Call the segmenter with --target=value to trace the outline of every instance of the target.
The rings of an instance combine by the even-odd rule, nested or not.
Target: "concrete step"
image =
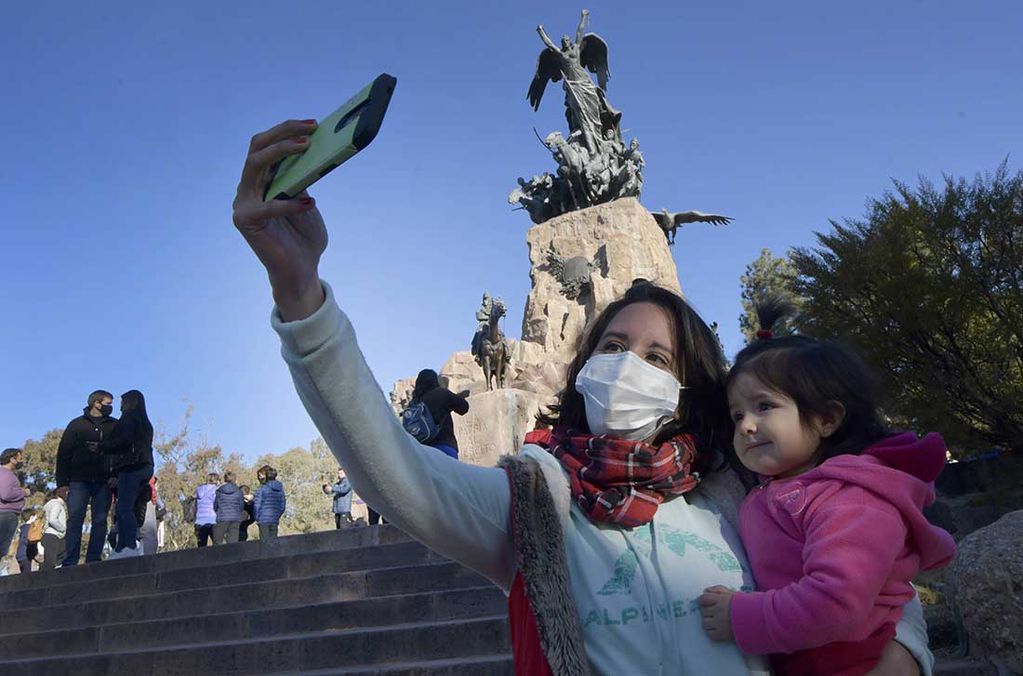
[[[259,540],[202,548],[197,548],[127,559],[98,562],[24,575],[0,576],[0,594],[23,589],[112,578],[118,579],[140,574],[199,568],[264,559],[344,549],[357,549],[377,545],[415,541],[392,525],[379,525],[280,537],[267,540]]]
[[[453,676],[514,676],[514,666],[511,654],[491,656],[445,660],[430,660],[384,665],[376,665],[369,668],[311,670],[296,672],[288,672],[278,676]]]
[[[984,659],[978,658],[937,658],[933,672],[934,676],[1001,676],[997,666]]]
[[[116,579],[102,578],[48,586],[43,584],[29,588],[0,593],[0,607],[8,610],[80,603],[105,599],[132,597],[140,600],[152,595],[173,591],[217,587],[245,582],[256,582],[406,565],[440,562],[445,560],[417,542],[410,541],[360,548],[348,548],[213,565],[201,568],[175,569],[162,572],[147,572]]]
[[[373,665],[389,666],[403,663],[506,655],[510,649],[506,618],[503,614],[469,621],[419,622],[368,629],[331,631],[288,636],[270,641],[263,639],[188,645],[167,649],[118,652],[100,655],[76,655],[0,661],[0,671],[25,676],[47,676],[66,673],[81,676],[116,674],[175,676],[192,676],[196,674],[267,674],[348,668],[351,673],[374,673]]]
[[[500,615],[506,608],[506,597],[497,587],[491,586],[452,590],[263,610],[216,614],[140,622],[130,622],[5,636],[0,643],[0,660],[76,654],[115,652],[209,642],[224,642],[259,638],[277,638],[288,635],[321,631],[375,627],[400,624],[413,617],[421,621],[443,621]]]
[[[490,585],[489,581],[457,563],[444,562],[283,579],[160,593],[139,600],[131,597],[4,611],[0,625],[0,636],[75,627],[187,617],[243,611],[267,612],[273,609],[317,602],[323,603]],[[243,566],[238,579],[244,579]]]

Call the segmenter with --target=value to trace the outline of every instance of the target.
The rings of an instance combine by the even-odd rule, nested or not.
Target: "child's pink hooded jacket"
[[[734,594],[731,603],[731,622],[738,647],[750,654],[791,653],[835,642],[864,640],[886,624],[898,622],[904,605],[914,594],[909,582],[920,571],[945,566],[956,553],[952,536],[927,522],[921,510],[935,500],[933,483],[945,464],[946,452],[942,437],[932,433],[919,440],[914,433],[903,433],[885,439],[858,455],[839,455],[808,472],[786,480],[770,481],[752,491],[742,505],[740,515],[741,536],[760,592]]]

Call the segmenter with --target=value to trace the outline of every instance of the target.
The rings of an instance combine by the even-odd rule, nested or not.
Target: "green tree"
[[[184,500],[195,494],[196,488],[206,480],[206,475],[211,472],[223,473],[226,468],[233,468],[242,477],[244,473],[244,462],[238,454],[232,454],[226,458],[220,446],[210,444],[203,434],[197,439],[189,428],[192,412],[189,406],[177,433],[170,434],[163,428],[157,430],[154,440],[154,454],[159,460],[157,472],[157,490],[167,509],[165,520],[165,550],[174,550],[195,546],[194,525],[185,521],[183,513]]]
[[[39,440],[26,440],[22,446],[25,476],[25,485],[33,490],[33,497],[37,494],[42,498],[50,490],[55,487],[55,471],[57,450],[64,430],[58,428],[48,431]]]
[[[740,329],[748,342],[753,340],[759,327],[754,307],[756,303],[768,296],[773,296],[790,304],[797,313],[802,307],[802,298],[795,292],[794,285],[797,275],[796,269],[788,259],[775,257],[769,249],[764,248],[757,259],[748,264],[740,280],[742,287],[741,295],[743,311],[739,318]],[[788,335],[794,331],[791,318],[780,322],[772,330],[777,335]]]
[[[877,368],[888,393],[892,412],[918,430],[938,430],[950,444],[966,452],[1000,446],[1015,450],[1023,449],[1023,171],[1011,176],[1004,162],[993,175],[977,176],[972,182],[947,176],[941,191],[923,179],[915,190],[896,181],[894,191],[869,202],[865,220],[832,223],[833,232],[818,235],[817,249],[797,249],[790,255],[799,275],[794,289],[807,299],[798,324],[801,331],[811,335],[840,338],[854,344]]]

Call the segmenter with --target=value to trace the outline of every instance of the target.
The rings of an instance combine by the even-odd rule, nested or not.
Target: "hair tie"
[[[756,332],[756,338],[764,340],[771,339],[773,336],[773,331],[765,329],[761,329]]]

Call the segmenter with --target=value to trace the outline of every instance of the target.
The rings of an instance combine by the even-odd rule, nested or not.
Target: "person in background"
[[[23,522],[19,528],[19,538],[15,557],[21,573],[32,573],[32,564],[36,561],[39,554],[38,547],[39,540],[35,540],[32,536],[32,531],[38,529],[39,516],[37,510],[31,507],[22,512]]]
[[[149,482],[150,493],[149,499],[146,500],[142,525],[139,530],[143,546],[143,555],[157,554],[159,547],[158,530],[160,521],[167,510],[163,502],[159,497],[157,486],[158,478],[154,475]]]
[[[55,478],[58,494],[67,502],[68,519],[65,539],[66,553],[63,566],[73,566],[79,563],[83,525],[87,510],[91,512],[91,526],[89,544],[85,557],[86,562],[101,561],[107,526],[107,518],[111,503],[110,470],[109,460],[89,449],[85,442],[100,442],[111,434],[117,422],[111,415],[113,395],[105,390],[96,390],[89,395],[84,413],[69,422],[62,436],[57,453]]]
[[[207,475],[206,483],[198,487],[196,491],[196,511],[195,530],[198,547],[206,547],[213,538],[213,529],[216,522],[216,514],[214,504],[220,476],[216,472],[212,472]]]
[[[425,404],[438,428],[435,436],[423,443],[438,449],[453,458],[458,459],[458,444],[454,432],[452,413],[464,416],[469,410],[469,404],[467,400],[468,391],[456,394],[448,390],[446,386],[441,384],[438,374],[431,369],[423,369],[418,375],[409,406],[421,402]]]
[[[122,395],[120,404],[122,416],[110,436],[94,445],[100,454],[117,456],[117,504],[115,510],[118,538],[114,551],[107,559],[113,559],[140,556],[136,503],[143,490],[148,494],[149,481],[153,474],[154,464],[152,443],[154,430],[147,413],[144,395],[139,390],[129,390]]]
[[[239,541],[248,541],[248,529],[255,522],[254,509],[254,497],[248,485],[241,485],[240,489],[244,497],[243,508],[243,519],[239,525]]]
[[[40,570],[53,570],[61,564],[66,554],[65,547],[65,536],[67,524],[67,511],[66,502],[54,492],[43,507],[45,526],[42,538],[43,560],[40,566]]]
[[[254,513],[259,529],[261,539],[277,537],[279,522],[286,509],[286,498],[283,485],[277,478],[277,471],[269,465],[264,465],[257,472],[257,478],[261,485],[254,495]]]
[[[16,472],[23,465],[21,449],[7,448],[0,455],[0,575],[8,575],[8,552],[14,537],[19,528],[19,517],[24,508],[26,498],[30,492],[28,488],[23,488]]]
[[[332,486],[325,482],[322,486],[324,493],[333,497],[332,509],[335,519],[336,529],[341,529],[343,525],[348,526],[354,523],[351,515],[352,495],[352,489],[343,468],[338,467],[337,480]]]
[[[214,507],[216,515],[213,537],[215,544],[222,544],[239,541],[240,525],[244,517],[244,495],[235,482],[235,475],[233,471],[226,471],[224,475],[224,483],[217,489],[214,500]]]

